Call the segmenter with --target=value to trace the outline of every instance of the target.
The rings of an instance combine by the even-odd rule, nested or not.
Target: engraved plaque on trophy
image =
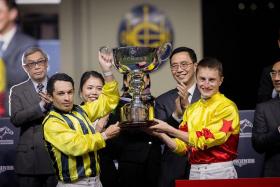
[[[143,80],[145,73],[150,73],[156,70],[162,64],[167,61],[172,51],[172,47],[170,43],[167,43],[162,46],[158,48],[148,47],[135,47],[131,46],[127,47],[121,47],[110,49],[106,47],[99,48],[101,53],[113,53],[113,63],[116,68],[120,73],[124,74],[128,74],[131,78],[129,85],[129,93],[131,94],[132,98],[131,102],[126,104],[121,108],[120,121],[120,126],[124,128],[129,127],[143,127],[155,124],[154,123],[154,106],[146,104],[144,104],[141,98],[141,95],[144,88],[144,80]]]

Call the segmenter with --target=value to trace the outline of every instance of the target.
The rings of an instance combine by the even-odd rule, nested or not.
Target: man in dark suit
[[[279,97],[257,105],[255,113],[253,129],[252,130],[252,140],[253,146],[256,151],[260,153],[265,153],[265,157],[263,175],[265,177],[280,177],[280,114],[280,102],[279,98],[280,90],[280,58],[274,64],[270,73],[273,85]]]
[[[186,99],[192,103],[196,101],[200,98],[200,94],[196,86],[195,76],[195,72],[197,64],[197,58],[194,50],[186,47],[180,47],[175,49],[172,53],[170,57],[170,65],[172,74],[177,83],[177,88],[171,90],[161,95],[156,99],[155,110],[155,117],[166,122],[176,128],[178,128],[179,124],[178,120],[177,111],[175,110],[176,106],[174,101],[176,100],[177,103],[183,104],[183,100]],[[189,166],[187,157],[179,156],[173,152],[165,146],[163,151],[162,166],[160,178],[160,187],[171,187],[175,186],[175,179],[188,179],[190,166]]]
[[[277,93],[273,86],[271,79],[270,73],[272,69],[272,65],[270,65],[265,67],[264,67],[261,74],[258,91],[258,99],[257,101],[258,103],[267,101],[277,96]],[[278,56],[279,58],[280,50],[280,27],[278,30],[278,37],[277,44],[278,42],[278,47],[275,51],[275,55],[273,56]]]
[[[120,134],[116,139],[111,142],[111,147],[108,146],[108,149],[103,149],[106,151],[101,153],[101,171],[103,168],[103,181],[107,180],[106,184],[104,181],[104,187],[111,186],[117,187],[117,183],[109,185],[108,180],[113,181],[113,177],[112,172],[114,172],[114,167],[109,168],[107,159],[107,167],[105,164],[104,159],[108,158],[109,154],[114,155],[118,163],[118,186],[123,187],[158,187],[158,178],[160,170],[161,150],[161,143],[158,138],[148,134],[140,129],[133,128],[123,129]],[[123,106],[131,101],[132,97],[129,92],[129,83],[131,79],[130,75],[124,74],[123,79],[123,90],[124,92],[121,97],[118,105],[115,110],[110,116],[108,124],[116,123],[116,121],[120,121],[120,111]],[[154,98],[151,94],[150,89],[151,84],[149,74],[144,75],[144,89],[141,95],[143,103],[147,106],[150,105],[154,106]],[[102,180],[102,173],[101,178]]]
[[[29,79],[19,84],[12,87],[10,91],[10,116],[11,121],[16,127],[20,127],[20,135],[19,142],[17,146],[17,152],[15,164],[15,170],[19,178],[19,184],[23,187],[27,187],[56,186],[57,183],[51,161],[43,140],[42,127],[42,123],[50,101],[46,94],[47,79],[48,57],[46,53],[41,49],[36,47],[33,47],[26,50],[23,55],[22,65],[29,77]]]
[[[1,42],[0,51],[0,55],[3,59],[6,70],[6,93],[3,94],[4,104],[5,113],[3,115],[8,117],[8,97],[9,91],[12,86],[21,82],[28,78],[21,66],[21,57],[24,51],[28,48],[32,46],[37,46],[36,41],[32,38],[20,32],[16,25],[16,19],[18,15],[18,11],[17,6],[14,0],[0,0],[0,10],[1,14],[0,19],[0,44]]]

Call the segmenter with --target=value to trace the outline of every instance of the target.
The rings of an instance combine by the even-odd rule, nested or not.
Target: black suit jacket
[[[280,134],[278,128],[280,125],[280,99],[273,99],[263,103],[258,104],[255,111],[254,119],[254,123],[252,131],[252,140],[253,146],[256,151],[260,153],[265,153],[264,169],[264,173],[263,173],[265,177],[280,177]]]
[[[6,68],[7,84],[5,100],[6,116],[8,116],[8,109],[9,105],[8,101],[9,95],[9,91],[11,87],[24,81],[28,79],[27,75],[22,67],[22,61],[21,63],[22,56],[25,50],[30,47],[33,46],[37,46],[37,41],[32,38],[22,33],[18,30],[17,30],[15,34],[11,40],[7,48],[4,52],[3,54],[3,58]]]
[[[43,119],[45,115],[42,111],[39,105],[40,99],[37,93],[31,80],[29,78],[28,80],[11,88],[10,95],[10,120],[16,127],[20,127],[20,135],[19,142],[17,146],[17,152],[15,164],[15,169],[17,174],[26,174],[30,175],[47,174],[54,174],[54,172],[49,155],[46,148],[43,140],[42,123]]]
[[[140,129],[134,128],[136,129],[122,129],[120,135],[110,141],[106,142],[106,148],[100,151],[101,167],[101,177],[104,187],[109,186],[117,186],[117,184],[107,184],[115,179],[114,174],[115,172],[113,168],[113,176],[112,173],[112,169],[113,167],[109,167],[109,161],[108,157],[115,158],[118,162],[118,179],[120,183],[119,186],[125,187],[128,186],[139,187],[137,186],[155,187],[157,186],[159,171],[160,173],[161,147],[161,142],[155,137],[147,134]],[[122,98],[130,98],[127,95],[122,97],[120,101],[117,107],[114,111],[110,116],[108,124],[112,124],[120,120],[120,108],[128,102]],[[154,97],[150,97],[146,103],[154,104]],[[105,163],[105,159],[107,159],[107,164]],[[104,167],[106,165],[107,169]],[[109,169],[111,168],[111,172]]]
[[[178,179],[188,179],[189,175],[189,170],[190,168],[188,162],[187,156],[180,156],[174,153],[169,149],[165,146],[163,154],[162,163],[162,168],[160,178],[160,187],[171,187],[175,186],[175,180]],[[155,106],[155,116],[156,118],[164,121],[176,128],[178,128],[179,124],[177,121],[173,119],[172,114],[175,110],[175,101],[178,96],[178,91],[177,89],[173,89],[161,95],[156,99]],[[191,103],[195,102],[195,101],[199,100],[200,96],[200,93],[196,86]]]

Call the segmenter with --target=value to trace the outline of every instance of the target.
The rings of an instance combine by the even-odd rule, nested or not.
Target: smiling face
[[[40,51],[37,51],[31,54],[26,57],[25,64],[23,64],[25,70],[28,74],[30,78],[37,82],[42,82],[45,78],[47,75],[48,61]]]
[[[64,112],[69,112],[72,110],[74,101],[73,95],[74,97],[74,90],[73,86],[71,82],[58,80],[54,82],[54,89],[51,95],[49,95],[50,98],[54,107]]]
[[[96,77],[91,76],[84,84],[81,91],[81,96],[83,100],[84,101],[86,102],[95,101],[99,96],[102,92],[103,83],[102,80]]]
[[[223,81],[223,77],[221,76],[220,75],[219,71],[216,69],[205,67],[200,67],[197,69],[197,73],[196,77],[197,81],[197,86],[201,94],[201,97],[205,100],[209,99],[210,98],[219,91],[219,87],[220,87]]]
[[[15,8],[9,9],[9,8],[4,0],[0,0],[0,34],[4,34],[8,32],[15,24],[15,20],[18,14],[16,9]]]
[[[173,55],[170,61],[171,71],[174,78],[177,82],[178,83],[182,82],[186,84],[193,84],[195,81],[195,72],[197,64],[198,63],[194,63],[190,57],[189,53],[184,51],[182,52],[180,52]]]

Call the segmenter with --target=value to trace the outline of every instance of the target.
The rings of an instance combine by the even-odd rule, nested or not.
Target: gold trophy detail
[[[128,74],[131,78],[129,84],[129,93],[131,94],[132,98],[131,102],[126,104],[121,108],[120,121],[120,125],[122,128],[137,127],[143,127],[155,124],[154,117],[154,106],[142,102],[141,95],[144,88],[144,82],[143,78],[146,73],[150,73],[158,69],[160,65],[167,61],[172,51],[172,47],[170,43],[166,43],[159,48],[147,47],[135,47],[131,46],[127,47],[121,47],[110,49],[107,47],[101,47],[100,50],[101,53],[112,53],[113,57],[113,64],[118,71],[123,74]]]

